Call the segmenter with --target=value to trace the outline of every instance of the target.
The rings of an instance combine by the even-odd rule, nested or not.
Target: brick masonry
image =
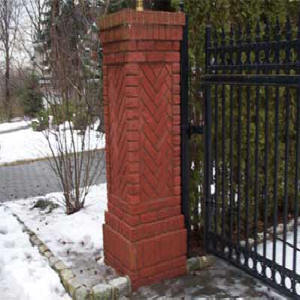
[[[186,17],[181,13],[155,12],[150,11],[138,12],[131,10],[125,10],[108,16],[99,21],[100,39],[103,46],[103,85],[104,111],[106,126],[106,150],[108,197],[108,210],[105,217],[104,234],[104,247],[105,261],[119,272],[130,276],[133,289],[186,273],[186,231],[184,227],[184,218],[181,211],[180,152],[180,42]]]

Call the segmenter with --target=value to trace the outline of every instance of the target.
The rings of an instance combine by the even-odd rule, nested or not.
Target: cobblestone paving
[[[0,203],[2,202],[24,198],[39,196],[54,192],[58,192],[62,190],[56,177],[50,167],[48,161],[37,161],[31,163],[13,166],[6,166],[0,167]],[[105,174],[105,162],[101,162],[102,175],[100,171],[95,181],[96,184],[103,183],[106,181]],[[98,156],[102,158],[102,155]]]

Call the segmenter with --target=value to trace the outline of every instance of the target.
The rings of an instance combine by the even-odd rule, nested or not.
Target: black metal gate
[[[205,228],[205,245],[207,251],[226,260],[283,292],[295,298],[300,298],[300,220],[299,215],[300,193],[300,171],[299,167],[300,149],[300,24],[296,31],[287,19],[285,26],[281,29],[278,22],[271,27],[266,21],[262,29],[260,22],[253,33],[248,26],[245,30],[232,28],[227,34],[223,31],[217,32],[208,27],[206,31],[206,73],[201,82],[205,101],[204,106],[205,124],[203,130],[205,147],[204,162]],[[189,229],[188,178],[189,166],[188,157],[188,137],[194,133],[202,133],[201,127],[189,126],[187,104],[188,95],[187,80],[187,30],[182,49],[182,182],[183,211],[186,217],[186,224]]]

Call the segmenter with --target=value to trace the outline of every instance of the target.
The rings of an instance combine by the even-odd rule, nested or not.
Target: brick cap
[[[135,10],[131,9],[125,9],[115,13],[106,16],[99,19],[98,24],[101,31],[103,31],[111,28],[129,24],[145,24],[166,25],[170,25],[185,26],[185,14],[181,12],[175,12],[153,11],[145,11],[139,12]]]

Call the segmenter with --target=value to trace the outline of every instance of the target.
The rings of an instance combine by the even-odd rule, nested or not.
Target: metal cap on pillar
[[[144,5],[143,0],[136,0],[136,11],[144,11]]]

